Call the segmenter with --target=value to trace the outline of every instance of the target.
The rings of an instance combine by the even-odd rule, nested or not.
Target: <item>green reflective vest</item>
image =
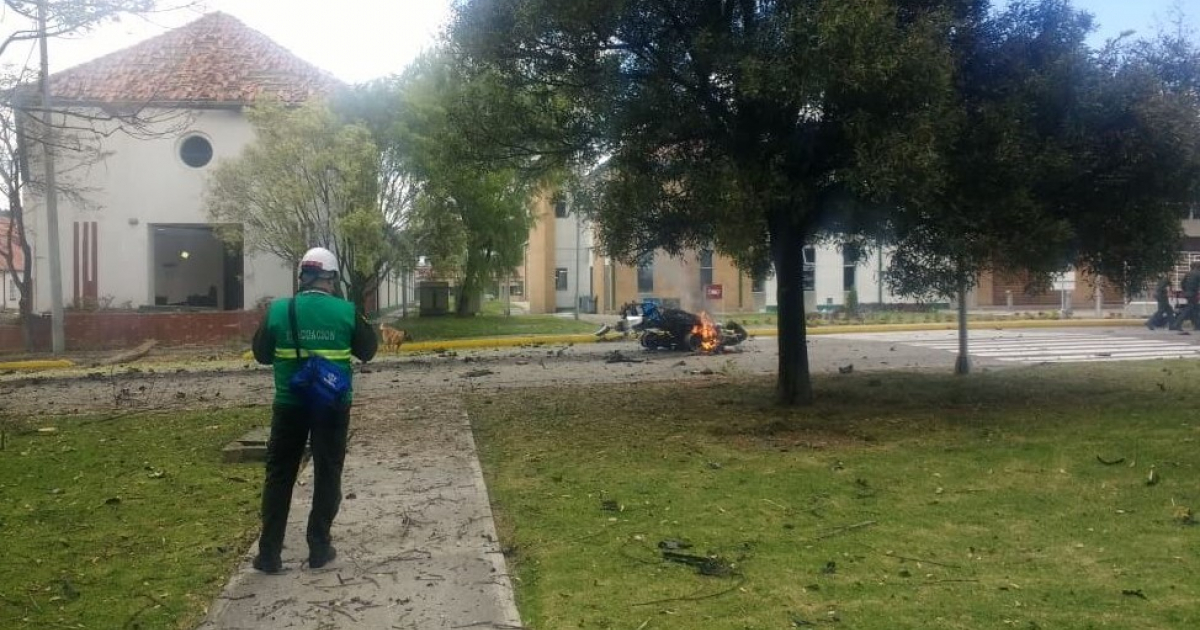
[[[356,326],[356,315],[354,305],[346,300],[318,291],[307,291],[296,295],[296,318],[301,348],[300,359],[313,355],[320,355],[344,368],[348,376],[352,374],[350,361],[352,340]],[[292,336],[288,304],[294,298],[276,299],[269,307],[266,326],[275,340],[274,358],[275,404],[300,404],[289,388],[289,381],[300,366]],[[347,395],[347,404],[352,398],[352,390]]]

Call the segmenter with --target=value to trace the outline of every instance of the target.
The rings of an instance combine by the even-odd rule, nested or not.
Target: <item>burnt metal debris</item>
[[[642,347],[648,350],[666,349],[684,351],[716,353],[739,344],[748,337],[747,331],[739,324],[732,321],[722,324],[709,320],[706,315],[692,313],[681,309],[663,307],[651,301],[625,303],[620,310],[620,318],[615,326],[603,326],[596,334],[601,336],[612,330],[637,337]]]

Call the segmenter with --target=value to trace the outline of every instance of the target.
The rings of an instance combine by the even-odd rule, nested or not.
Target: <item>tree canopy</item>
[[[381,211],[379,202],[378,151],[367,128],[342,121],[324,101],[314,101],[291,109],[275,104],[258,105],[246,111],[257,137],[238,158],[221,161],[213,171],[207,193],[208,213],[214,223],[243,225],[245,229],[222,231],[222,239],[243,242],[247,252],[269,252],[295,266],[309,247],[324,246],[337,254],[348,297],[363,311],[366,298],[395,261],[396,233]]]
[[[1179,252],[1182,219],[1200,176],[1200,114],[1195,87],[1200,70],[1195,50],[1180,33],[1137,42],[1115,41],[1099,51],[1089,50],[1085,40],[1092,27],[1090,16],[1059,0],[1013,3],[1000,12],[961,24],[954,45],[957,66],[953,107],[940,141],[945,181],[934,196],[891,215],[896,252],[888,276],[898,293],[951,295],[989,271],[1028,275],[1031,289],[1046,287],[1050,275],[1072,265],[1108,279],[1128,291],[1171,266]]]
[[[873,226],[870,216],[901,191],[914,196],[933,184],[940,105],[951,83],[952,66],[945,35],[957,14],[972,7],[968,2],[901,1],[719,2],[700,0],[634,0],[619,3],[540,0],[478,0],[462,5],[455,31],[457,42],[477,60],[491,64],[511,85],[553,88],[588,141],[579,159],[607,158],[605,176],[593,179],[601,242],[607,252],[627,262],[657,247],[674,253],[688,247],[711,247],[736,259],[744,269],[761,272],[773,264],[779,279],[779,399],[787,405],[811,400],[801,286],[803,247],[825,232],[861,232]]]
[[[905,291],[950,294],[983,270],[1021,268],[1041,278],[1071,263],[1127,283],[1165,265],[1179,233],[1179,194],[1194,182],[1196,92],[1168,86],[1164,71],[1187,77],[1179,44],[1092,53],[1083,42],[1092,22],[1064,0],[1018,1],[995,13],[987,0],[742,1],[738,0],[633,0],[615,3],[560,0],[474,0],[461,3],[452,34],[472,62],[493,68],[515,90],[552,91],[571,120],[560,135],[582,163],[606,161],[590,192],[605,250],[627,262],[652,249],[715,248],[756,274],[772,266],[778,278],[779,346],[778,400],[786,405],[811,401],[801,283],[803,247],[821,238],[890,242],[898,251],[892,280]]]
[[[527,168],[528,160],[516,155],[492,160],[480,150],[485,146],[500,150],[499,142],[477,143],[480,120],[476,115],[479,109],[490,107],[497,117],[504,115],[502,86],[490,81],[488,74],[472,75],[457,66],[444,51],[424,55],[397,81],[391,111],[392,123],[387,150],[399,157],[398,164],[416,184],[416,193],[407,224],[419,252],[429,257],[434,268],[459,278],[456,309],[459,315],[472,314],[478,305],[473,303],[488,281],[500,279],[521,264],[532,220],[528,205],[537,183],[544,175],[539,169]]]

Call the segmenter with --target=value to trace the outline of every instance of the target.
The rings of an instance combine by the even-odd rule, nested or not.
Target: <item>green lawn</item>
[[[5,423],[6,441],[0,453],[0,528],[4,541],[4,559],[0,566],[0,627],[7,629],[44,628],[150,629],[193,628],[225,582],[256,532],[261,464],[222,464],[220,449],[251,427],[269,421],[266,408],[178,414],[44,420],[29,425]]]
[[[388,321],[390,325],[408,331],[414,340],[419,342],[517,335],[544,335],[592,333],[599,327],[595,324],[567,317],[559,317],[551,315],[525,315],[506,317],[502,315],[484,315],[462,318],[454,316],[418,317],[412,316]]]
[[[1014,369],[968,376],[901,373],[839,375],[816,379],[817,406],[789,412],[771,406],[772,380],[717,376],[692,382],[476,393],[469,404],[523,617],[530,628],[717,629],[824,627],[872,629],[1177,629],[1200,627],[1200,531],[1191,510],[1200,510],[1200,363],[1171,361]],[[667,551],[701,557],[692,564],[664,560],[660,545],[692,545]]]

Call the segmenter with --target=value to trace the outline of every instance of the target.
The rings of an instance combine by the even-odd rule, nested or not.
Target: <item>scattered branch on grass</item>
[[[718,597],[740,589],[746,582],[745,578],[741,577],[735,585],[717,592],[700,595],[696,595],[662,599],[644,602],[635,603],[631,606],[641,606],[656,605],[665,603],[687,601],[698,601]]]
[[[836,528],[829,531],[816,537],[814,540],[820,540],[832,537],[847,532],[872,526],[878,523],[876,522],[878,521],[871,520]]]
[[[600,530],[577,538],[569,539],[569,542],[580,542],[596,538],[607,531],[605,530]]]
[[[977,583],[981,580],[975,579],[944,579],[942,580],[933,580],[916,583],[920,586],[934,585],[952,583]]]
[[[145,612],[155,607],[165,607],[165,604],[160,600],[151,595],[143,593],[142,596],[150,600],[150,603],[147,604],[134,613],[125,623],[123,628],[139,628],[140,626],[135,621]]]
[[[664,549],[661,553],[664,560],[688,565],[696,568],[701,575],[716,576],[725,576],[733,573],[733,567],[730,563],[719,557],[703,556],[681,553]]]
[[[962,567],[959,565],[939,562],[925,559],[909,557],[895,554],[885,554],[891,557],[903,560],[943,567],[957,569]]]
[[[1108,466],[1117,465],[1123,463],[1125,460],[1124,456],[1114,460],[1107,460],[1103,458],[1099,455],[1096,455],[1096,459],[1102,464]]]
[[[649,560],[635,556],[628,552],[627,549],[630,545],[621,546],[620,551],[621,555],[629,559],[642,564],[653,565],[657,565],[661,563],[660,559]]]

